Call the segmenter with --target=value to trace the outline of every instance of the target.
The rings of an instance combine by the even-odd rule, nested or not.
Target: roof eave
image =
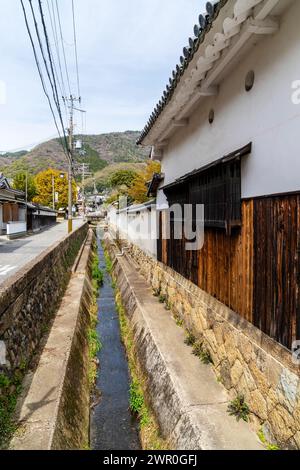
[[[177,128],[177,121],[181,121],[189,117],[191,109],[197,105],[206,97],[218,93],[218,85],[224,71],[230,67],[230,63],[239,55],[245,46],[253,38],[253,45],[259,38],[269,34],[274,34],[278,29],[279,23],[268,17],[279,3],[288,3],[288,0],[253,0],[257,4],[241,17],[235,17],[236,5],[243,0],[230,1],[230,0],[219,1],[219,8],[214,19],[188,64],[175,89],[171,92],[162,109],[145,128],[137,143],[144,146],[164,144]]]

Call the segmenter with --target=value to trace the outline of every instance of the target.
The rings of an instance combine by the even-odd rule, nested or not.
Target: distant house
[[[4,175],[0,174],[0,234],[5,235],[9,238],[15,238],[24,235],[28,232],[36,232],[52,225],[56,223],[57,212],[51,208],[38,205],[39,204],[26,203],[24,192],[11,188],[8,180]]]
[[[171,240],[158,240],[158,259],[196,284],[283,345],[291,349],[292,341],[300,338],[300,295],[299,290],[300,266],[300,107],[292,97],[300,77],[300,0],[221,0],[210,4],[208,15],[200,15],[200,25],[195,27],[195,36],[189,40],[163,94],[153,112],[138,142],[145,146],[152,146],[152,158],[161,160],[164,180],[160,182],[157,194],[157,208],[160,212],[160,235],[164,224],[164,210],[173,204],[205,204],[205,242],[202,250],[190,252],[184,250],[184,241],[174,239],[171,226]],[[152,185],[156,190],[157,178]]]
[[[26,216],[26,208],[25,193],[11,188],[7,178],[0,174],[0,233],[5,234],[9,237],[17,236],[26,233],[27,229]]]
[[[51,208],[31,203],[27,203],[27,232],[37,232],[53,225],[56,224],[57,220],[58,211],[51,209]]]

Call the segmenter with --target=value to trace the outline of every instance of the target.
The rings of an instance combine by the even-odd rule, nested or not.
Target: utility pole
[[[25,214],[26,220],[26,230],[27,232],[28,224],[28,206],[28,170],[26,171],[25,182],[25,193],[26,209],[26,216]]]
[[[28,197],[28,171],[26,171],[25,176],[25,193],[26,207],[27,209]]]
[[[92,173],[91,173],[89,164],[85,163],[80,163],[76,168],[76,172],[81,176],[82,186],[82,200],[83,214],[85,218],[86,203],[85,205],[85,181],[86,177],[88,177],[92,176]]]
[[[73,155],[74,146],[73,144],[74,122],[74,108],[75,110],[74,103],[77,102],[81,103],[81,98],[76,98],[71,94],[69,98],[63,98],[65,102],[69,103],[70,117],[69,130],[68,128],[69,138],[69,143],[68,141],[69,149],[68,180],[68,233],[71,233],[73,229],[73,218],[72,214],[73,204],[72,191]]]
[[[54,175],[52,175],[52,200],[53,210],[55,210],[55,182]]]

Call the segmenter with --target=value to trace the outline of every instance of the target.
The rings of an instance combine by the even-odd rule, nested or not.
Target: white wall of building
[[[292,83],[296,80],[300,80],[300,1],[296,0],[281,19],[280,30],[273,36],[268,36],[256,45],[221,84],[218,95],[201,101],[198,108],[192,115],[188,126],[176,132],[165,151],[162,163],[162,171],[166,174],[164,185],[187,173],[242,147],[252,141],[253,145],[252,154],[242,159],[242,198],[252,197],[300,190],[300,105],[292,104]],[[254,88],[248,94],[244,87],[246,74],[250,70],[254,70],[256,78]],[[212,107],[215,111],[215,121],[211,126],[208,122],[208,113]],[[158,204],[166,205],[162,191],[158,191]]]
[[[155,205],[149,206],[133,206],[128,209],[118,211],[113,207],[108,210],[107,218],[110,225],[116,230],[118,230],[119,237],[135,244],[148,254],[156,258],[157,256],[157,226],[158,228],[157,220],[158,214]]]

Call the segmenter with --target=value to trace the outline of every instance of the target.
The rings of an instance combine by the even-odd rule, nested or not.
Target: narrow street
[[[120,336],[119,321],[115,301],[111,277],[106,270],[103,248],[98,238],[98,251],[100,262],[100,267],[104,274],[104,283],[100,291],[98,306],[99,317],[98,332],[101,341],[102,347],[98,355],[100,366],[96,387],[99,401],[92,411],[91,416],[91,449],[96,450],[139,450],[140,446],[137,423],[133,419],[129,407],[129,397],[130,379],[125,351]]]
[[[52,245],[62,239],[67,235],[67,221],[63,221],[50,228],[39,233],[14,240],[8,240],[4,237],[0,237],[0,285],[10,277]],[[79,228],[83,223],[82,219],[73,220],[73,229]]]

